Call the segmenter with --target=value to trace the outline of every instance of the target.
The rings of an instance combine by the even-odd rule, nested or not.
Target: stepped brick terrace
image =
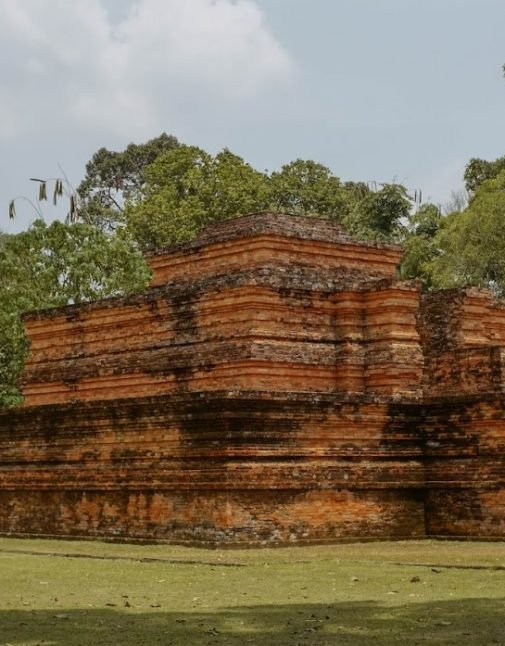
[[[416,281],[398,281],[396,270],[403,253],[399,247],[351,239],[337,224],[313,218],[261,213],[214,224],[194,242],[151,254],[152,285],[142,294],[30,313],[24,320],[31,351],[23,375],[24,406],[0,412],[0,534],[102,537],[209,545],[251,545],[417,537],[505,538],[505,306],[486,292],[471,289],[424,292]]]

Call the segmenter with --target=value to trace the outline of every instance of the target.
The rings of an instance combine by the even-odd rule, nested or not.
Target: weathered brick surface
[[[505,537],[505,400],[494,395],[473,396],[440,399],[426,403],[423,413],[423,437],[425,456],[425,475],[427,483],[427,532],[436,535]]]
[[[261,214],[218,223],[195,242],[149,256],[154,278],[149,289],[139,295],[32,313],[24,318],[31,349],[23,379],[25,406],[0,413],[0,533],[95,536],[178,541],[199,544],[262,544],[378,537],[446,536],[505,537],[505,405],[503,400],[505,329],[505,308],[484,292],[457,289],[423,295],[417,282],[397,281],[394,271],[402,253],[398,247],[354,241],[331,222],[292,216]]]
[[[468,393],[502,392],[504,382],[505,332],[505,304],[497,302],[487,291],[472,289],[444,290],[423,295],[419,312],[419,330],[424,349],[425,362],[423,379],[424,393],[429,396]]]
[[[0,531],[38,534],[111,536],[228,543],[305,540],[327,540],[364,535],[383,536],[422,536],[424,524],[422,455],[414,429],[385,403],[321,395],[250,392],[247,396],[237,393],[182,394],[157,397],[18,409],[15,413],[4,413],[0,419],[2,454],[0,460]]]
[[[328,276],[325,289],[311,289],[304,272],[297,276],[298,280],[279,284],[276,266],[260,271],[250,271],[244,275],[231,274],[204,281],[198,288],[171,284],[129,299],[111,300],[78,308],[73,306],[27,318],[25,325],[32,345],[24,376],[24,392],[27,405],[167,393],[179,390],[205,391],[219,389],[268,389],[354,392],[415,393],[419,388],[423,360],[416,328],[416,317],[419,294],[418,286],[390,280],[371,285],[342,275]]]
[[[212,226],[198,240],[163,252],[150,254],[149,263],[153,272],[152,285],[161,285],[173,280],[193,278],[198,280],[207,275],[214,275],[221,271],[234,272],[246,267],[261,266],[275,259],[276,264],[289,266],[294,263],[308,267],[315,267],[320,270],[337,268],[341,271],[353,272],[368,278],[372,276],[393,276],[401,256],[400,248],[390,245],[361,242],[346,235],[339,226],[325,220],[287,215],[262,213],[226,221]],[[366,256],[366,267],[362,262]]]

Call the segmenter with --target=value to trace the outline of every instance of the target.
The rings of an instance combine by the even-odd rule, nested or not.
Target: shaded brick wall
[[[418,317],[420,337],[423,345],[424,361],[423,391],[428,396],[468,393],[502,392],[504,380],[505,328],[505,305],[497,301],[486,290],[462,289],[460,290],[443,290],[423,295]]]
[[[406,423],[407,411],[390,411],[390,405],[360,398],[343,400],[331,395],[252,393],[183,394],[150,398],[21,409],[0,415],[2,452],[0,462],[0,532],[61,535],[113,536],[230,544],[324,540],[365,536],[396,537],[422,536],[424,529],[422,454],[413,425]]]
[[[505,400],[494,395],[466,396],[441,399],[426,403],[423,413],[423,437],[425,458],[427,534],[447,536],[505,538]]]

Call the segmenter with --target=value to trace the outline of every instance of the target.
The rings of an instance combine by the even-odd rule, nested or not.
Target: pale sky
[[[61,176],[58,163],[76,186],[82,177],[85,163],[100,146],[119,150],[132,141],[140,143],[165,131],[214,153],[226,146],[257,168],[273,170],[296,158],[313,159],[329,166],[343,180],[399,181],[443,205],[452,190],[461,188],[464,165],[472,157],[491,159],[504,155],[505,83],[501,73],[505,57],[505,0],[0,0],[0,230],[13,231],[26,227],[36,214],[19,201],[14,225],[7,218],[8,201],[19,194],[34,199],[37,189],[27,178]],[[56,214],[49,208],[48,221]]]

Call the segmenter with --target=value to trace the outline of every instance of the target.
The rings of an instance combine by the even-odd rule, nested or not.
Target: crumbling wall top
[[[243,216],[216,223],[209,227],[195,240],[189,243],[152,252],[146,256],[153,274],[151,286],[161,285],[176,279],[183,279],[192,276],[199,279],[206,275],[237,271],[246,268],[258,267],[268,264],[285,267],[300,265],[317,268],[321,270],[343,268],[360,273],[363,277],[394,276],[403,252],[399,246],[355,239],[346,234],[339,224],[321,218],[265,212]]]
[[[357,239],[347,234],[343,227],[335,221],[314,216],[305,216],[265,211],[245,215],[215,222],[206,227],[196,239],[190,242],[164,248],[159,248],[148,253],[147,257],[179,251],[195,249],[213,243],[224,242],[238,238],[252,237],[263,234],[273,234],[291,238],[341,244],[349,244],[380,249],[387,249],[394,250],[401,254],[403,249],[398,245]]]

